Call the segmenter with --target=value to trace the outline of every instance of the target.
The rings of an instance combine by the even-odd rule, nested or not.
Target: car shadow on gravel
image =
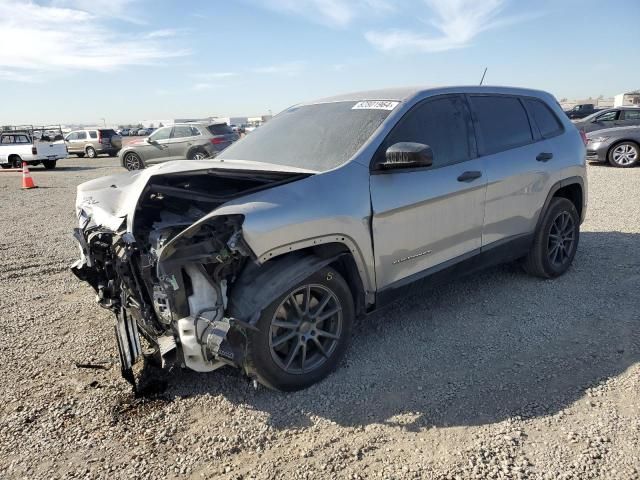
[[[167,396],[222,395],[233,403],[246,405],[268,414],[270,424],[279,429],[308,426],[313,417],[321,417],[344,426],[365,426],[378,423],[393,424],[412,431],[435,427],[491,424],[516,416],[527,418],[554,414],[582,398],[586,390],[622,373],[640,359],[640,300],[636,292],[640,281],[640,235],[615,232],[585,232],[573,267],[567,274],[553,281],[546,281],[526,276],[516,264],[497,267],[409,297],[360,321],[356,327],[350,351],[338,371],[322,382],[304,391],[286,394],[273,392],[261,387],[255,390],[238,370],[226,369],[206,375],[178,370],[163,377],[168,380]]]

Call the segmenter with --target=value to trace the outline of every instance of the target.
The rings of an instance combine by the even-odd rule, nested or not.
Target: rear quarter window
[[[562,125],[556,116],[546,104],[540,100],[530,99],[524,99],[529,112],[540,131],[541,136],[546,139],[556,136],[562,133],[563,129]]]
[[[485,96],[470,96],[471,104],[478,121],[478,129],[481,139],[481,154],[492,154],[534,142],[527,114],[520,100],[516,97],[487,95]]]
[[[90,138],[95,139],[98,137],[97,132],[95,131],[90,131],[89,134]]]

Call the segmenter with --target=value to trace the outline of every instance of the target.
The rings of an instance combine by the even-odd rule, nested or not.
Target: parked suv
[[[145,337],[165,366],[174,362],[201,373],[234,364],[267,387],[294,391],[319,381],[335,368],[346,351],[355,318],[381,307],[404,293],[501,262],[519,260],[530,274],[547,279],[564,274],[574,260],[586,207],[585,145],[579,133],[550,94],[534,90],[492,87],[454,87],[450,88],[386,90],[345,95],[291,107],[211,160],[158,165],[135,175],[115,175],[79,185],[76,205],[80,226],[75,232],[82,256],[72,270],[96,290],[98,302],[115,313],[123,373],[133,384],[132,364],[141,356],[139,335]],[[388,328],[394,328],[393,310],[388,310]]]
[[[65,138],[66,145],[69,153],[74,154],[81,158],[85,156],[93,158],[100,154],[107,154],[110,156],[116,156],[122,147],[122,137],[116,133],[113,129],[84,129],[70,132]]]
[[[120,152],[122,166],[129,170],[137,170],[156,163],[180,159],[200,160],[215,156],[221,151],[239,138],[238,134],[233,132],[226,123],[214,123],[210,124],[194,123],[181,123],[157,129],[148,137],[129,144]]]

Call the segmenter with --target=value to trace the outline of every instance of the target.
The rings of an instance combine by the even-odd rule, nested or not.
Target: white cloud
[[[137,24],[142,24],[146,23],[134,8],[134,0],[51,0],[50,6],[59,7],[82,11],[104,17],[115,18]]]
[[[217,85],[209,83],[198,83],[193,86],[193,90],[200,91],[212,89],[216,87]]]
[[[215,72],[211,73],[201,73],[193,74],[192,77],[197,79],[204,80],[213,80],[218,79],[229,78],[238,76],[238,74],[234,72]]]
[[[0,69],[4,80],[38,80],[51,73],[70,71],[107,71],[127,66],[156,64],[172,57],[187,55],[188,51],[170,47],[162,40],[167,36],[167,31],[160,35],[147,36],[155,32],[139,32],[132,34],[124,34],[106,26],[101,16],[76,8],[38,4],[31,1],[11,0],[0,0],[0,47]],[[109,0],[117,5],[127,3],[122,0]],[[4,48],[8,45],[16,45],[20,48]]]
[[[391,0],[254,0],[254,2],[271,9],[291,14],[302,16],[312,21],[334,27],[345,27],[349,25],[358,17],[364,15],[379,14],[393,10],[394,6]]]
[[[365,38],[376,47],[385,52],[394,51],[410,51],[437,52],[461,48],[469,46],[473,39],[483,32],[499,27],[523,21],[532,17],[531,15],[516,17],[501,17],[507,0],[423,0],[434,18],[429,22],[437,33],[433,34],[404,30],[369,31],[365,34]]]
[[[253,73],[266,74],[270,74],[286,76],[296,76],[301,73],[305,66],[304,62],[301,62],[289,62],[285,63],[259,67],[254,68],[251,70]]]
[[[144,38],[148,39],[159,38],[169,38],[174,37],[178,34],[178,30],[174,29],[159,29],[161,30],[156,30],[149,32],[144,35]]]

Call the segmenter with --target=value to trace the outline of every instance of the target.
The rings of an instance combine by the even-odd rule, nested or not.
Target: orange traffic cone
[[[22,189],[30,189],[37,188],[30,174],[28,167],[27,162],[23,162],[22,183]]]

